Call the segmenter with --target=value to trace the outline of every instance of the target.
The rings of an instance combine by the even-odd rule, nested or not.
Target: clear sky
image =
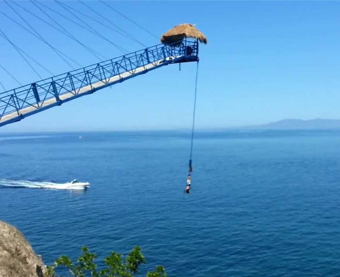
[[[208,45],[201,45],[197,118],[197,128],[219,128],[259,124],[287,118],[313,119],[318,118],[340,119],[340,38],[339,34],[340,18],[340,2],[332,1],[258,1],[186,1],[110,1],[109,4],[128,16],[159,37],[175,25],[182,23],[194,23],[208,38]],[[177,65],[165,67],[87,96],[25,119],[20,122],[1,128],[0,132],[104,130],[125,130],[190,128],[191,122],[195,72],[196,64],[184,64],[180,72]],[[46,45],[0,14],[0,28],[14,42],[55,74],[63,73],[72,69]],[[12,4],[19,13],[54,46],[85,66],[98,61],[79,45]],[[14,75],[23,84],[34,82],[39,79],[7,41],[0,37],[0,64]],[[71,23],[57,15],[49,12],[65,28],[82,42],[109,58],[122,54],[110,44]],[[159,41],[97,1],[85,1],[88,5],[150,47]],[[112,41],[130,51],[140,50],[142,46],[123,37],[109,29],[87,20],[95,28]],[[104,22],[102,18],[93,13],[77,1],[63,2],[74,8]],[[17,83],[0,68],[0,80],[7,89],[18,87]],[[29,10],[49,20],[28,1],[16,2]],[[0,0],[0,10],[14,18],[20,20],[4,2]],[[58,4],[52,1],[42,1],[46,5],[68,15]],[[35,66],[44,77],[50,77],[49,73]]]

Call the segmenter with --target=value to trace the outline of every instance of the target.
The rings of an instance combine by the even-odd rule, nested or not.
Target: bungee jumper
[[[190,193],[191,185],[191,174],[193,169],[192,168],[192,161],[190,158],[189,163],[189,170],[187,178],[187,185],[185,191],[185,193],[189,194]]]
[[[187,187],[186,185],[185,193],[189,194],[190,193],[191,185],[191,176],[189,172],[187,179]]]

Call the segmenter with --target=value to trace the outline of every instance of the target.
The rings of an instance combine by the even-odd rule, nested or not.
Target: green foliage
[[[81,248],[82,254],[78,259],[76,264],[73,263],[71,259],[66,256],[61,256],[55,261],[54,266],[48,267],[48,277],[58,277],[55,270],[59,267],[65,267],[74,277],[133,277],[134,274],[138,273],[139,266],[146,263],[146,260],[141,251],[141,248],[137,246],[129,253],[125,260],[123,259],[122,255],[112,252],[105,260],[106,268],[97,271],[97,265],[95,262],[97,255],[89,252],[89,248],[85,247]],[[148,272],[146,277],[166,277],[165,269],[161,266],[158,266],[155,271]]]
[[[155,271],[149,272],[147,273],[146,277],[167,277],[164,267],[160,266],[158,266]]]

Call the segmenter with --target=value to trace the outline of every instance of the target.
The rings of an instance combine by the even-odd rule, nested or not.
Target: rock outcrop
[[[31,246],[20,232],[14,227],[6,223],[0,221],[0,277],[43,277],[44,275],[45,266],[43,263],[41,258],[35,254]]]

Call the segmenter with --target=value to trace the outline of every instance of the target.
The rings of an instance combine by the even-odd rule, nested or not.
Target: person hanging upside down
[[[185,193],[189,194],[190,193],[191,185],[191,178],[190,174],[188,174],[187,181],[187,186],[185,190]]]

